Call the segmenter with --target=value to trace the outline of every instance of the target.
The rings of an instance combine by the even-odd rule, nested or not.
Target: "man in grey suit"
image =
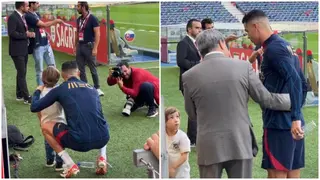
[[[203,57],[203,61],[186,72],[182,75],[182,79],[184,91],[185,105],[186,112],[191,119],[197,120],[197,145],[196,143],[199,169],[201,178],[221,178],[222,170],[225,168],[229,178],[252,178],[252,161],[257,152],[257,147],[248,114],[248,104],[249,96],[263,108],[268,108],[278,110],[288,111],[291,107],[289,94],[272,94],[262,84],[249,62],[230,58],[230,53],[225,43],[224,37],[218,30],[205,30],[197,36],[196,41],[200,52]]]

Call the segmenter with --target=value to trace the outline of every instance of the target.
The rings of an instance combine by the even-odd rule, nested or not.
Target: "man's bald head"
[[[261,44],[265,40],[265,36],[270,36],[271,30],[269,20],[267,16],[263,11],[259,10],[252,10],[243,17],[242,22],[244,24],[245,30],[248,34],[249,39],[255,44],[257,45]]]

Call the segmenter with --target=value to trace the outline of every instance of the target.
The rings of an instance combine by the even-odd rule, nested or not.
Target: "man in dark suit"
[[[31,104],[31,98],[29,95],[26,79],[27,66],[28,58],[28,52],[29,38],[35,38],[35,32],[29,32],[26,21],[24,15],[28,11],[29,7],[28,6],[28,2],[15,2],[15,6],[16,10],[9,16],[8,21],[9,48],[9,54],[12,58],[14,62],[17,71],[16,82],[16,99],[19,101],[24,101],[25,104]]]
[[[182,74],[200,62],[201,58],[200,54],[195,44],[195,39],[197,35],[201,32],[201,24],[199,20],[194,19],[190,19],[188,22],[186,27],[187,35],[178,43],[177,48],[177,63],[180,68],[179,86],[179,90],[181,90],[182,94],[184,94],[181,79]],[[190,140],[192,146],[194,146],[196,142],[197,126],[196,121],[192,120],[188,117],[188,125],[187,134]]]

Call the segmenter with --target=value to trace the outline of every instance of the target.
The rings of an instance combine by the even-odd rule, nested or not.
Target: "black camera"
[[[122,76],[122,71],[121,67],[114,67],[112,68],[113,72],[112,73],[112,77],[113,77],[117,78]]]

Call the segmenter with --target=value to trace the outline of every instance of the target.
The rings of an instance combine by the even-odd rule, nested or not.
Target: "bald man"
[[[264,86],[272,93],[289,93],[291,101],[291,111],[287,112],[280,111],[276,111],[269,109],[263,109],[263,126],[264,130],[263,141],[263,153],[262,168],[266,169],[268,173],[268,178],[300,178],[300,168],[304,168],[304,133],[302,129],[304,122],[303,115],[301,110],[305,96],[305,93],[302,89],[303,83],[299,74],[299,67],[295,67],[295,57],[292,51],[290,44],[276,34],[273,33],[268,18],[264,12],[260,10],[253,10],[245,15],[242,21],[249,38],[255,45],[262,45],[263,51],[263,60],[261,66],[262,75],[264,76],[263,81]]]

